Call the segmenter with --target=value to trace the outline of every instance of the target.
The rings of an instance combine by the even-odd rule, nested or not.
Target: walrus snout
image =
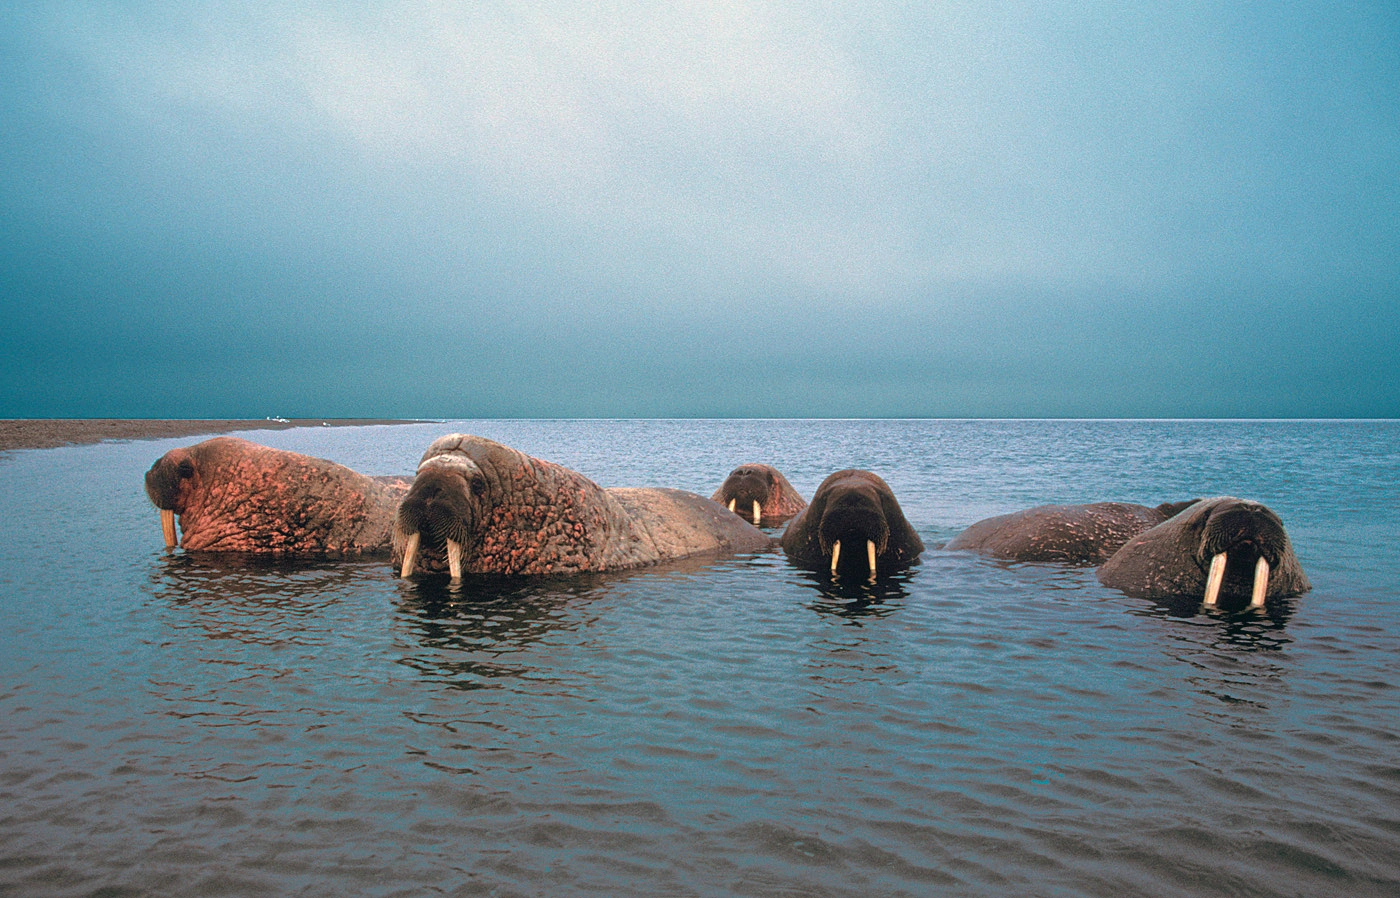
[[[178,544],[175,519],[177,515],[183,513],[182,488],[185,482],[194,477],[195,468],[187,449],[176,449],[168,452],[154,463],[145,476],[145,489],[152,503],[160,510],[163,535],[166,549],[172,549]]]
[[[842,561],[842,546],[848,547],[846,558],[863,558],[868,575],[873,579],[877,573],[877,558],[885,552],[889,541],[889,526],[878,497],[859,491],[835,495],[828,501],[818,529],[818,538],[823,555],[829,557],[831,574],[836,575]]]
[[[889,526],[878,502],[863,496],[841,498],[829,503],[822,517],[818,535],[824,553],[829,554],[835,542],[874,541],[877,554],[883,553],[887,547],[889,536]]]
[[[402,552],[400,575],[407,578],[418,567],[431,571],[440,571],[446,568],[454,579],[461,578],[464,555],[475,542],[475,534],[482,519],[482,500],[486,492],[485,481],[478,466],[468,458],[458,455],[443,455],[423,460],[412,486],[400,505],[396,517],[394,544],[396,554]]]
[[[1264,558],[1271,564],[1277,564],[1288,545],[1286,530],[1277,515],[1265,506],[1249,501],[1226,506],[1212,513],[1205,524],[1201,539],[1199,557],[1205,562],[1219,554],[1241,552]]]
[[[1252,502],[1241,501],[1222,505],[1211,513],[1205,524],[1198,553],[1198,563],[1209,566],[1203,604],[1214,605],[1222,592],[1228,595],[1250,594],[1252,607],[1263,606],[1267,594],[1271,570],[1277,569],[1282,558],[1291,551],[1285,529],[1280,519],[1268,507]]]

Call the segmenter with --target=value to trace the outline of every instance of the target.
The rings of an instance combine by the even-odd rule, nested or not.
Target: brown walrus
[[[393,560],[402,577],[417,572],[449,572],[454,578],[467,574],[559,574],[626,569],[703,554],[754,551],[771,546],[771,539],[712,500],[680,490],[657,488],[605,490],[581,474],[481,437],[453,434],[435,440],[425,452],[412,485],[399,507],[393,534]]]
[[[873,579],[879,571],[903,566],[917,558],[924,548],[923,542],[906,519],[889,485],[875,473],[862,470],[849,469],[832,473],[819,486],[809,506],[791,520],[781,538],[782,548],[792,560],[802,565],[827,567],[835,576],[841,569],[858,570]]]
[[[1074,564],[1101,564],[1133,537],[1161,523],[1198,500],[1165,504],[1153,508],[1129,503],[1108,502],[1076,505],[1045,505],[977,521],[946,544],[945,549],[971,551],[1001,559],[1029,562],[1062,562]]]
[[[1184,595],[1202,596],[1205,605],[1214,605],[1220,597],[1249,598],[1252,607],[1262,606],[1267,598],[1299,595],[1311,588],[1279,517],[1264,505],[1232,497],[1219,497],[1200,501],[1166,521],[1130,539],[1096,572],[1100,583],[1136,597],[1158,599]]]
[[[170,451],[155,462],[145,477],[146,493],[161,512],[166,548],[176,546],[176,515],[180,526],[179,545],[186,550],[284,555],[383,554],[390,550],[390,533],[398,501],[407,491],[410,481],[404,477],[372,478],[330,461],[260,445],[235,437],[219,437]]]
[[[757,526],[761,524],[773,526],[788,520],[806,507],[807,503],[776,468],[765,464],[754,463],[737,466],[711,498]]]

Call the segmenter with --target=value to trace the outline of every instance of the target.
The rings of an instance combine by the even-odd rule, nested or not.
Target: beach
[[[250,430],[283,430],[300,427],[388,425],[411,422],[392,419],[301,419],[0,419],[0,452],[24,449],[39,449],[70,445],[92,444],[110,440],[146,440],[184,436],[209,435]]]

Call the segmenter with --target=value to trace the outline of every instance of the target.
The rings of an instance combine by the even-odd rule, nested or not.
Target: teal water
[[[480,434],[583,472],[605,486],[673,485],[708,495],[739,462],[771,462],[808,498],[824,475],[842,467],[866,467],[885,476],[929,548],[919,565],[874,585],[834,585],[770,552],[609,576],[464,585],[393,579],[386,563],[237,563],[166,554],[141,475],[179,439],[10,453],[0,467],[0,895],[66,895],[1393,895],[1400,891],[1400,512],[1400,422],[740,421],[477,421],[243,434],[254,441],[329,458],[370,474],[409,473],[432,438],[457,429]],[[1227,493],[1264,501],[1282,516],[1315,589],[1254,615],[1133,599],[1099,585],[1089,569],[998,563],[938,547],[973,520],[1046,502],[1164,501]]]

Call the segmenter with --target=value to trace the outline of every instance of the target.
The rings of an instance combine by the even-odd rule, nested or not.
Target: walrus
[[[435,440],[425,451],[411,487],[401,503],[394,524],[392,558],[401,577],[417,572],[447,572],[455,579],[467,574],[539,575],[622,570],[698,555],[762,550],[772,545],[772,539],[712,500],[685,491],[663,488],[603,489],[582,474],[481,437],[454,433]]]
[[[1198,500],[1166,503],[1153,507],[1129,503],[1109,502],[1073,505],[1045,505],[981,520],[973,524],[946,544],[945,549],[971,551],[1001,559],[1029,562],[1060,562],[1074,564],[1102,564],[1131,538],[1163,522]]]
[[[1128,540],[1096,573],[1101,583],[1136,597],[1157,599],[1185,595],[1201,595],[1205,605],[1215,605],[1220,597],[1250,597],[1250,607],[1262,607],[1266,598],[1298,596],[1311,588],[1278,515],[1264,505],[1232,497],[1219,497],[1200,501],[1166,521]]]
[[[780,540],[783,550],[793,561],[806,566],[821,566],[837,576],[839,570],[857,568],[874,579],[878,571],[905,565],[917,558],[924,549],[923,542],[906,519],[891,489],[883,479],[870,471],[847,469],[830,474],[819,486],[810,504],[790,521]]]
[[[184,550],[283,555],[386,555],[391,547],[391,530],[398,501],[407,491],[411,480],[405,477],[368,477],[335,462],[263,446],[235,437],[218,437],[169,452],[156,461],[145,476],[146,493],[160,511],[166,548],[176,547],[176,515],[182,532],[178,543]]]
[[[758,526],[763,523],[773,526],[788,520],[806,507],[807,503],[778,470],[767,464],[744,464],[734,469],[711,498]]]

